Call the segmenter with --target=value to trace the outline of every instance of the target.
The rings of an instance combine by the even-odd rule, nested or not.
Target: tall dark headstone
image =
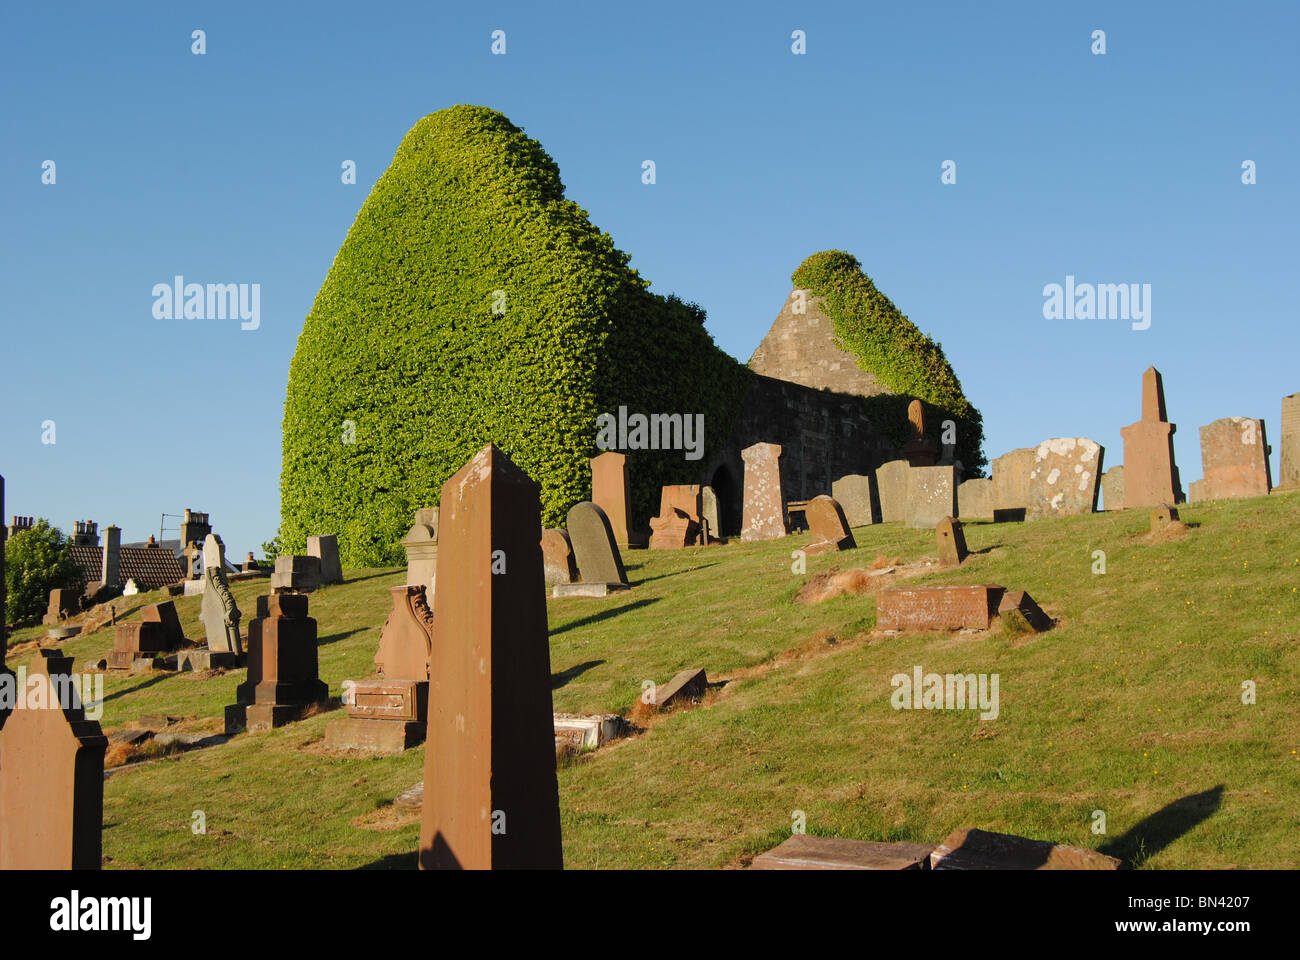
[[[419,863],[423,869],[561,868],[563,864],[555,757],[548,631],[538,531],[541,527],[539,486],[491,443],[446,482],[440,496],[440,540],[435,595],[422,822]]]

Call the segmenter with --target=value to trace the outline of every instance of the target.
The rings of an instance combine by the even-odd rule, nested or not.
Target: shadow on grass
[[[1203,792],[1186,796],[1172,802],[1139,822],[1121,836],[1098,847],[1098,852],[1121,859],[1125,868],[1133,868],[1158,853],[1218,811],[1222,804],[1224,785],[1219,785]]]
[[[327,636],[318,640],[317,647],[333,644],[359,633],[365,632],[366,628],[359,628],[348,631],[345,631]]]
[[[714,566],[718,565],[717,561],[703,564],[686,569],[657,575],[640,579],[634,582],[633,585],[637,585],[668,577],[691,573]]]
[[[356,869],[363,870],[415,870],[418,866],[418,853],[413,851],[396,854],[391,854],[371,863],[364,865]]]
[[[389,577],[396,575],[398,571],[389,571],[369,574],[364,576],[350,576],[345,572],[344,580],[342,585],[348,585],[378,578]],[[339,584],[332,584],[336,586]]]
[[[605,664],[606,660],[593,660],[578,664],[558,673],[552,674],[552,690],[559,689],[575,678],[593,668]]]
[[[572,629],[609,619],[623,613],[658,602],[660,598],[652,597],[642,599],[616,607],[612,607],[587,617],[578,619],[557,628],[549,629],[549,636],[554,636]]]
[[[101,703],[110,701],[126,695],[134,693],[153,685],[161,682],[171,676],[176,674],[169,672],[167,673],[153,677],[137,685],[105,695],[102,699]]]

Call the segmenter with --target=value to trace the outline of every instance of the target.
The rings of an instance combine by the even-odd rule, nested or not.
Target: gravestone
[[[541,528],[539,486],[491,443],[446,482],[441,491],[441,523],[436,592],[419,862],[422,869],[561,868],[563,860],[555,759],[551,672],[545,598],[537,588],[543,577],[536,531]],[[509,558],[504,572],[485,576],[496,550]],[[591,503],[603,534],[613,539],[603,511]],[[584,530],[592,524],[589,516],[581,520]]]
[[[1300,392],[1283,398],[1281,403],[1280,468],[1276,492],[1284,493],[1300,490]]]
[[[225,572],[224,547],[219,537],[210,533],[205,539],[203,551],[204,569],[204,585],[201,604],[201,618],[207,638],[207,648],[214,653],[232,653],[238,656],[244,652],[239,631],[241,615],[229,587]]]
[[[543,558],[544,582],[549,585],[560,584],[571,584],[578,580],[578,572],[570,539],[566,531],[554,528],[543,529],[540,542]]]
[[[1007,591],[1003,596],[998,607],[999,619],[1015,632],[1044,632],[1054,626],[1052,621],[1026,591]]]
[[[433,596],[438,539],[439,513],[437,507],[426,507],[417,511],[413,525],[402,542],[407,558],[406,586],[425,586],[427,596]]]
[[[885,463],[875,471],[876,486],[879,502],[882,522],[902,522],[906,520],[907,506],[907,487],[910,468],[906,460],[896,460]]]
[[[326,585],[331,584],[339,584],[344,583],[340,560],[337,539],[337,535],[333,534],[307,536],[307,555],[319,558],[321,573],[321,583]]]
[[[741,541],[746,542],[772,540],[786,536],[788,532],[781,463],[782,446],[761,441],[745,449],[741,453],[744,464],[744,482]]]
[[[1034,449],[1034,460],[1029,472],[1025,519],[1029,520],[1060,516],[1087,514],[1096,510],[1104,448],[1086,437],[1049,439]]]
[[[2,519],[4,514],[4,477],[0,475],[0,675],[6,671],[5,664],[7,649],[7,584],[5,564],[5,557],[8,534],[8,530],[3,525]],[[15,516],[14,523],[18,522]]]
[[[281,555],[276,557],[274,572],[271,578],[271,588],[277,591],[310,592],[321,586],[321,558],[308,555]]]
[[[118,624],[115,629],[114,647],[109,653],[107,660],[108,669],[117,670],[131,670],[136,659],[153,659],[158,655],[169,651],[165,629],[162,623],[140,621],[131,623]]]
[[[807,502],[804,513],[814,540],[802,549],[806,555],[815,555],[827,552],[855,549],[857,545],[853,537],[841,506],[834,498],[824,495],[820,495]]]
[[[858,474],[850,474],[833,481],[831,496],[840,504],[849,527],[857,527],[874,524],[874,508],[873,481],[871,477]]]
[[[66,618],[79,612],[80,606],[80,594],[78,590],[71,588],[56,588],[50,592],[49,601],[47,611],[42,620],[43,625],[58,625]]]
[[[134,579],[128,579],[124,585],[122,592],[123,596],[132,596],[136,595],[140,592],[139,588]]]
[[[1180,520],[1177,508],[1167,504],[1163,504],[1150,510],[1150,533],[1158,533]]]
[[[899,631],[958,630],[987,630],[991,624],[1005,589],[995,585],[950,585],[944,586],[884,588],[877,595],[877,629]]]
[[[1266,442],[1263,420],[1236,417],[1219,419],[1199,429],[1204,478],[1189,485],[1189,499],[1193,501],[1265,496],[1270,490],[1269,448]]]
[[[120,585],[121,533],[120,528],[114,525],[109,525],[105,530],[105,540],[101,555],[101,563],[100,582],[104,588],[116,590]]]
[[[958,512],[960,519],[994,519],[994,484],[990,478],[972,478],[959,484],[957,494]]]
[[[909,438],[904,447],[904,457],[911,467],[928,467],[936,465],[938,448],[933,439],[929,437],[926,428],[924,406],[920,400],[914,398],[908,406]]]
[[[707,524],[706,531],[709,539],[716,539],[720,537],[719,507],[716,492],[712,486],[706,485],[701,487],[701,517]]]
[[[628,549],[631,518],[630,488],[628,483],[626,455],[612,451],[607,451],[591,459],[592,481],[592,501],[603,510],[609,521],[617,546]]]
[[[763,870],[930,870],[929,857],[934,848],[929,845],[902,842],[888,843],[798,834],[794,834],[779,845],[755,858],[750,869]]]
[[[955,466],[912,466],[908,471],[905,521],[908,527],[933,529],[942,518],[955,516],[957,512],[956,493],[957,488]]]
[[[707,693],[708,685],[706,671],[702,668],[687,668],[678,672],[666,684],[656,686],[651,706],[660,711],[670,705],[698,701]]]
[[[1118,870],[1122,863],[1117,859],[1091,850],[976,829],[959,829],[948,837],[931,853],[931,870]]]
[[[269,730],[300,719],[311,708],[328,706],[328,686],[319,680],[316,620],[308,616],[308,596],[296,593],[276,593],[257,597],[257,617],[248,624],[248,678],[236,688],[236,704],[225,707],[225,732],[232,735],[243,727],[249,732]]]
[[[179,618],[175,608],[174,602],[169,600],[145,606],[141,611],[141,618],[143,622],[157,623],[161,625],[168,650],[173,650],[185,643],[185,639]]]
[[[1124,509],[1124,465],[1118,465],[1106,471],[1102,477],[1102,497],[1104,509],[1108,511],[1116,511]]]
[[[1143,373],[1142,414],[1141,420],[1121,429],[1124,444],[1125,494],[1125,507],[1147,507],[1181,502],[1183,498],[1178,484],[1173,442],[1176,425],[1167,421],[1162,379],[1156,368],[1150,367]]]
[[[649,520],[652,533],[649,544],[650,549],[679,549],[686,546],[706,543],[703,526],[701,488],[697,485],[666,485],[661,488],[661,504],[659,514]]]
[[[567,518],[567,529],[579,572],[580,582],[591,584],[603,584],[617,588],[628,584],[620,553],[607,517],[597,505],[589,501],[577,504],[570,509]]]
[[[968,551],[961,522],[950,517],[946,517],[936,525],[936,534],[940,566],[959,566],[968,555]]]
[[[346,686],[345,705],[347,716],[330,721],[326,728],[326,742],[330,747],[379,754],[399,753],[423,741],[427,722],[428,676],[434,626],[433,613],[428,607],[424,587],[404,585],[390,588],[393,608],[383,626],[379,646],[374,661],[383,678],[353,681]]]
[[[1030,498],[1030,475],[1033,470],[1036,448],[1019,448],[994,459],[992,466],[992,503],[995,519],[1025,519]]]
[[[30,708],[12,710],[0,731],[0,870],[99,870],[102,862],[102,841],[104,760],[107,742],[97,721],[87,720],[72,674],[73,658],[62,656],[59,650],[43,649],[26,681],[28,701],[35,700],[34,683],[40,686],[48,709]]]

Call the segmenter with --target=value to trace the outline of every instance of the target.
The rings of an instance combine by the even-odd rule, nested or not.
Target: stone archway
[[[718,516],[720,527],[719,535],[723,537],[733,537],[739,535],[742,527],[743,491],[736,473],[724,462],[717,467],[711,477],[709,484],[713,489],[718,500]]]

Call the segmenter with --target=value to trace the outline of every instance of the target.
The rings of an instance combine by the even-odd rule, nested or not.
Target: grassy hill
[[[908,583],[995,583],[1028,591],[1060,624],[1040,636],[928,634],[874,637],[874,596],[862,595],[805,607],[792,599],[807,577],[791,574],[791,553],[808,535],[773,543],[626,554],[633,591],[603,599],[548,600],[555,710],[575,712],[626,711],[638,698],[643,680],[665,681],[683,666],[704,666],[717,686],[701,706],[660,715],[638,735],[564,762],[559,773],[566,863],[569,867],[735,867],[789,835],[793,812],[804,811],[809,833],[868,839],[937,842],[957,827],[974,826],[1102,849],[1137,866],[1164,868],[1295,866],[1300,863],[1300,831],[1295,830],[1300,777],[1300,495],[1184,506],[1185,536],[1150,541],[1146,510],[1021,524],[969,523],[966,537],[974,554],[960,570],[931,569]],[[413,866],[419,824],[392,808],[392,798],[422,777],[423,747],[382,759],[330,756],[321,743],[332,711],[280,730],[123,768],[105,783],[104,852],[109,867],[288,868]],[[311,613],[319,622],[321,675],[338,698],[343,680],[368,676],[398,570],[363,570],[311,596]],[[191,716],[186,727],[215,729],[244,672],[204,678],[189,674],[106,678],[103,728],[109,732],[149,713]],[[917,665],[936,673],[998,673],[1001,715],[980,721],[977,711],[895,711],[890,678]],[[808,573],[936,556],[932,535],[894,524],[856,529],[857,551],[808,558]],[[112,648],[109,629],[63,644],[80,666]],[[34,628],[11,637],[11,667],[35,657]],[[198,598],[176,600],[188,636],[198,636]],[[251,612],[262,582],[234,585],[241,609]],[[190,832],[195,810],[206,813],[207,835]],[[118,607],[131,612],[158,597],[141,594]],[[1095,809],[1106,812],[1106,835],[1090,830]],[[1257,703],[1242,704],[1242,683],[1256,685]],[[1106,574],[1092,574],[1097,549],[1106,552]]]

